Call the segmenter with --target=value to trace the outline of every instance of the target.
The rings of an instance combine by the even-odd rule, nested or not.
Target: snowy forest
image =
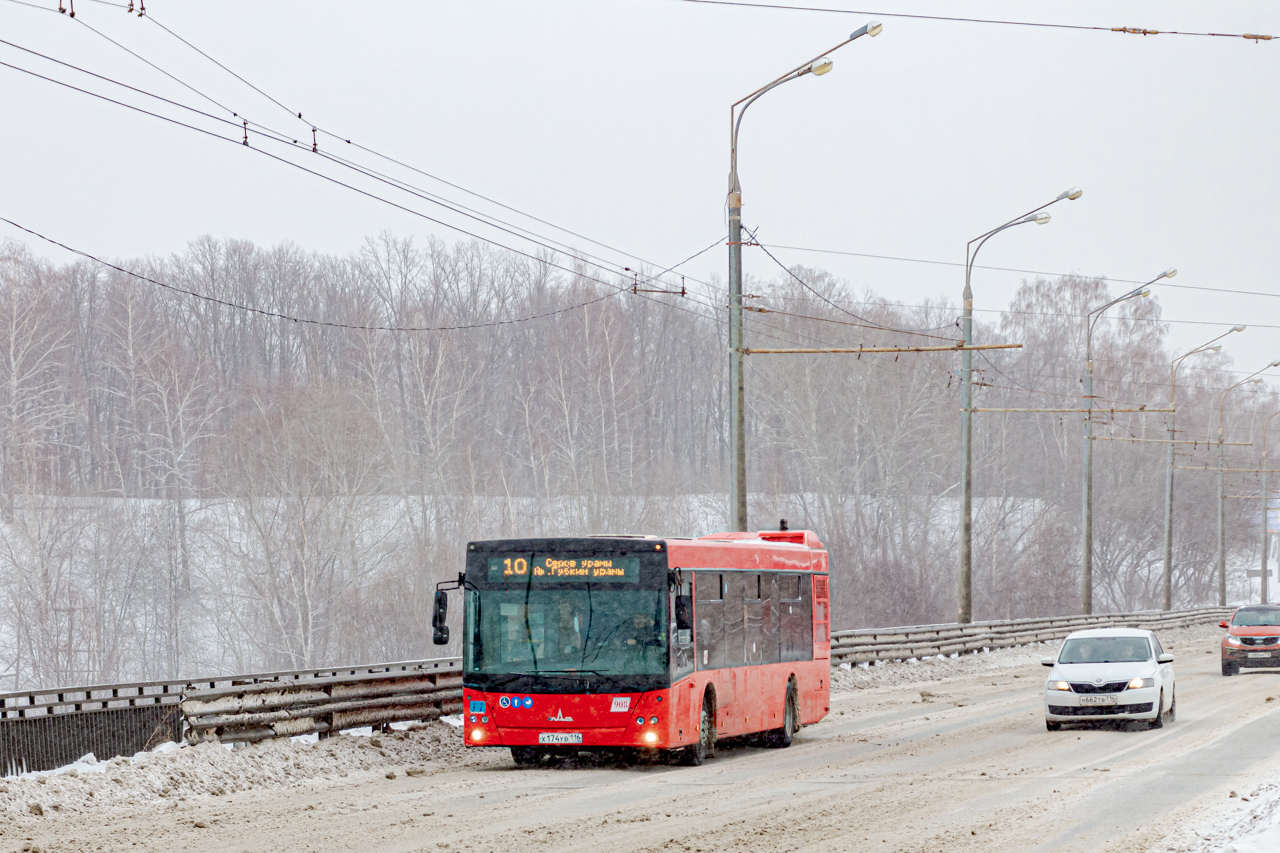
[[[0,246],[0,690],[437,657],[429,624],[433,585],[460,572],[466,541],[510,536],[633,533],[694,537],[725,529],[728,478],[726,313],[723,287],[689,284],[687,295],[632,292],[633,278],[604,281],[573,270],[573,259],[537,262],[471,244],[380,237],[346,257],[204,237],[177,256],[119,262],[151,282],[87,260],[53,265],[16,242]],[[813,528],[830,549],[834,629],[954,621],[956,611],[960,412],[957,352],[748,356],[748,493],[752,528]],[[975,619],[1077,613],[1079,602],[1083,414],[978,412],[975,416]],[[1108,409],[1168,406],[1171,352],[1157,296],[1116,305],[1095,331],[1095,435],[1156,440],[1095,442],[1094,605],[1098,612],[1160,607],[1166,415],[1111,413]],[[977,408],[1082,408],[1086,313],[1121,292],[1100,279],[1027,280],[1003,313],[978,314],[976,342],[1023,345],[974,353]],[[960,338],[954,301],[906,307],[809,267],[748,283],[747,347],[938,346]],[[1178,438],[1177,492],[1175,538],[1175,607],[1215,603],[1217,539],[1216,441],[1221,393],[1239,378],[1225,352],[1187,359],[1178,373]],[[1227,534],[1231,600],[1247,594],[1246,568],[1257,568],[1260,512],[1257,473],[1228,474]],[[1280,404],[1267,384],[1249,384],[1226,397],[1225,435],[1229,468],[1259,468],[1261,424]],[[954,274],[937,291],[958,292]],[[1228,330],[1205,326],[1205,340]]]

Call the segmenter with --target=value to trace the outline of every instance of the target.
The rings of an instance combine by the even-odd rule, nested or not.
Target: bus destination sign
[[[638,583],[641,563],[637,557],[570,557],[536,556],[531,559],[526,556],[488,557],[488,581],[493,582],[525,583],[534,582],[611,582]]]

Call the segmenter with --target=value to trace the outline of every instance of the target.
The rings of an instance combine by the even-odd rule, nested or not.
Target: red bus
[[[813,532],[786,530],[717,534],[695,539],[619,536],[478,541],[468,544],[465,572],[456,583],[465,589],[463,700],[465,743],[472,747],[508,747],[518,765],[538,764],[584,750],[629,748],[701,765],[719,739],[766,732],[771,745],[786,747],[799,726],[820,720],[829,712],[829,576],[826,550]],[[436,642],[446,642],[444,590],[437,593]]]

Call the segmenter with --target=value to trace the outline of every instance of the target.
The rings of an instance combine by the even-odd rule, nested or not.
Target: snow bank
[[[234,750],[215,742],[186,747],[170,743],[150,752],[98,762],[91,754],[64,768],[0,781],[0,837],[5,823],[18,818],[84,813],[112,806],[136,806],[163,798],[180,799],[197,796],[216,796],[261,787],[285,787],[324,783],[366,770],[432,773],[469,763],[458,729],[436,722],[386,734],[359,737],[343,734],[320,741],[272,740]]]

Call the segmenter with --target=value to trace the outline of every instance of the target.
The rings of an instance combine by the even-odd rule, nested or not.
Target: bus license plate
[[[1248,652],[1247,657],[1251,659],[1264,658],[1269,658],[1272,656],[1272,652]]]
[[[583,741],[583,737],[581,733],[544,733],[539,733],[539,744],[546,745],[580,745]]]
[[[1079,697],[1080,706],[1109,705],[1113,705],[1117,704],[1117,695],[1083,695]]]

